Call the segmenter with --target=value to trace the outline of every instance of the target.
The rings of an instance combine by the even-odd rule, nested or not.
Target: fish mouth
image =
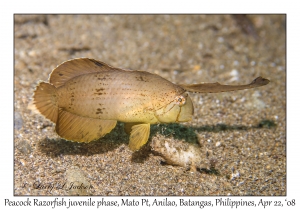
[[[180,106],[180,109],[175,122],[180,122],[179,119],[181,111],[182,108]]]
[[[176,123],[181,122],[187,122],[192,120],[193,112],[194,111],[192,102],[190,98],[191,97],[186,96],[184,99],[180,98],[182,100],[178,101],[173,101],[163,107],[155,112],[155,116],[157,117],[158,121],[165,123],[169,123],[176,122]],[[183,102],[183,104],[179,103]]]

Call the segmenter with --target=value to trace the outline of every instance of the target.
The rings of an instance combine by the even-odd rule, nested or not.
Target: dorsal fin
[[[50,75],[49,80],[49,82],[55,86],[57,88],[63,85],[69,80],[80,75],[82,75],[90,73],[113,70],[119,70],[103,62],[88,58],[76,58],[78,59],[74,59],[66,61],[59,65],[54,69]]]
[[[193,92],[204,93],[211,93],[224,92],[240,90],[254,88],[266,85],[270,82],[269,80],[261,77],[257,77],[257,78],[253,80],[250,84],[242,85],[223,85],[219,83],[207,83],[188,85],[180,85],[181,87],[187,91]]]

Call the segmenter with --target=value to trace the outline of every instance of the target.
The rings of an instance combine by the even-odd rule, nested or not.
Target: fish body
[[[221,85],[218,83],[207,83],[191,85],[177,85],[155,74],[143,71],[133,71],[116,68],[97,60],[86,58],[80,58],[67,61],[63,63],[53,70],[49,78],[49,82],[43,82],[39,83],[34,93],[33,100],[33,105],[34,109],[56,124],[56,132],[64,139],[80,142],[89,142],[100,138],[111,131],[115,126],[118,121],[125,123],[125,130],[130,136],[129,147],[133,150],[137,150],[147,142],[150,134],[150,124],[180,122],[186,122],[191,120],[194,112],[193,104],[187,92],[221,92],[252,88],[268,84],[268,80],[259,77],[251,83],[247,85]]]
[[[156,111],[163,107],[168,103],[174,100],[176,96],[185,93],[184,89],[156,75],[147,72],[137,71],[113,70],[112,71],[108,71],[86,74],[72,79],[68,81],[62,86],[58,88],[58,106],[63,109],[74,114],[79,114],[80,116],[106,120],[116,120],[122,122],[137,122],[144,123],[146,122],[152,124],[161,122],[156,118]]]

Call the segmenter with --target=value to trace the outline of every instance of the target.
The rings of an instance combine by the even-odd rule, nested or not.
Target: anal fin
[[[79,142],[88,142],[99,139],[112,130],[116,126],[117,120],[105,120],[83,117],[82,117],[60,109],[59,111],[58,118],[56,125],[56,131],[63,139]]]
[[[141,148],[143,145],[147,143],[149,137],[150,131],[150,124],[148,123],[146,124],[139,124],[132,126],[132,130],[130,134],[129,148],[134,151],[135,151]]]

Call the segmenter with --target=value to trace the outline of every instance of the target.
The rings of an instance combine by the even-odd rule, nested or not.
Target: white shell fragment
[[[198,146],[191,144],[187,142],[177,140],[172,137],[165,137],[161,135],[157,135],[152,138],[151,147],[153,152],[157,153],[164,158],[167,164],[181,166],[194,171],[197,169],[210,169],[209,159],[207,157],[207,153],[203,149]]]

